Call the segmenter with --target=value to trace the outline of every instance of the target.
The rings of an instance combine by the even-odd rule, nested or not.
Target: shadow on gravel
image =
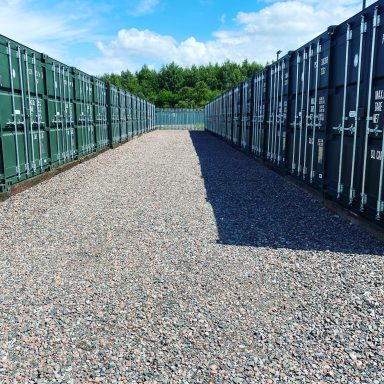
[[[384,255],[384,244],[335,216],[307,193],[289,183],[280,176],[257,163],[221,140],[206,132],[191,131],[190,136],[200,161],[201,170],[205,185],[208,200],[213,209],[219,235],[218,243],[230,245],[295,249],[302,250],[330,251],[348,253]]]

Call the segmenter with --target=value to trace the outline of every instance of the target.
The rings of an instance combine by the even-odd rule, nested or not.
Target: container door
[[[241,122],[240,119],[241,119],[240,110],[240,90],[238,85],[234,90],[234,115],[233,128],[233,132],[232,143],[236,145],[240,144],[239,143],[239,126]]]
[[[130,139],[132,136],[132,113],[131,102],[132,98],[131,94],[127,93],[126,99],[127,111],[127,124],[128,138]]]
[[[264,108],[264,73],[258,73],[253,80],[253,95],[252,99],[253,104],[252,121],[252,153],[257,156],[261,156],[263,148],[262,142],[263,144],[264,131],[264,118],[263,114]]]
[[[51,162],[54,167],[75,159],[77,155],[77,151],[76,136],[74,126],[74,95],[73,76],[69,67],[63,65],[49,58],[46,61],[46,71],[47,81],[49,133],[50,143],[50,152]]]
[[[113,144],[119,143],[121,140],[120,126],[119,105],[119,92],[117,88],[115,87],[111,87],[111,108],[112,128],[112,132]]]
[[[383,221],[384,203],[383,187],[384,159],[384,70],[382,63],[384,59],[383,37],[384,33],[384,27],[382,10],[377,7],[374,10],[373,15],[367,15],[367,35],[369,50],[368,92],[364,98],[366,98],[367,114],[365,125],[365,130],[363,152],[363,165],[361,179],[360,210],[371,216],[372,215],[378,220]]]
[[[344,23],[336,33],[332,50],[332,75],[331,79],[332,89],[329,100],[329,114],[328,118],[330,131],[329,140],[327,144],[327,158],[332,159],[329,163],[327,169],[327,189],[331,195],[338,198],[345,204],[356,205],[356,188],[360,190],[360,182],[359,178],[362,172],[362,144],[364,140],[364,127],[362,103],[362,92],[367,82],[363,72],[368,72],[368,57],[367,24],[364,17],[358,17],[350,23]]]
[[[125,107],[126,109],[125,102],[125,92],[121,90],[119,90],[119,122],[121,137],[121,141],[125,141],[127,136],[126,131],[126,120]]]
[[[91,79],[91,77],[79,71],[75,70],[75,100],[76,122],[76,128],[77,134],[79,155],[83,156],[94,151],[96,147],[95,140],[95,136],[93,116],[93,93]]]
[[[288,156],[288,167],[293,174],[307,182],[321,189],[324,183],[325,165],[324,161],[325,153],[326,129],[328,98],[330,43],[328,33],[321,36],[317,41],[311,43],[292,58],[291,75],[292,75],[291,90],[293,97],[290,101],[291,105],[289,118],[290,140],[290,150]]]
[[[240,133],[240,140],[241,148],[245,149],[247,144],[247,119],[248,97],[248,83],[246,82],[242,84],[241,89],[241,104],[240,109],[241,107],[241,120],[240,124],[241,128]]]
[[[299,158],[301,159],[302,150],[301,150],[303,131],[303,117],[304,95],[304,75],[305,67],[304,63],[305,57],[305,51],[297,51],[291,59],[290,72],[291,81],[289,85],[290,89],[290,93],[292,96],[289,101],[288,116],[289,128],[289,141],[287,158],[288,166],[292,174],[300,176],[298,169]]]
[[[95,118],[94,116],[95,124],[96,145],[98,149],[107,147],[109,143],[108,136],[107,126],[106,105],[106,88],[105,83],[93,77],[94,84],[95,106]]]
[[[277,62],[271,66],[270,71],[270,80],[269,99],[268,103],[269,105],[268,114],[269,118],[268,122],[267,145],[267,160],[273,162],[277,162],[278,145],[279,117],[279,103],[281,92],[281,76],[282,70],[281,63]]]
[[[48,136],[45,129],[47,125],[46,102],[44,98],[44,74],[41,59],[35,52],[5,40],[1,45],[0,60],[5,64],[0,67],[0,101],[2,161],[2,185],[9,185],[42,172],[49,167],[50,161],[48,151]]]
[[[284,166],[286,161],[286,148],[287,126],[287,118],[289,83],[289,59],[290,58],[286,57],[280,60],[280,70],[278,84],[280,91],[277,96],[277,105],[276,128],[276,134],[275,153],[276,151],[275,159],[275,163],[279,166]]]

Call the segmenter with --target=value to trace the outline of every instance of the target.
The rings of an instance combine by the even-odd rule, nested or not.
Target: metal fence
[[[155,123],[155,128],[167,130],[167,129],[188,130],[205,130],[204,119],[204,109],[166,109],[156,108]]]

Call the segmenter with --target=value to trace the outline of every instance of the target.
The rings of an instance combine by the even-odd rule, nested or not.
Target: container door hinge
[[[373,25],[374,27],[378,27],[380,25],[381,19],[380,15],[378,15],[376,14],[373,20]]]
[[[339,198],[342,193],[344,189],[343,183],[342,185],[341,182],[338,186],[338,191],[337,189],[338,196]]]
[[[356,195],[356,191],[353,187],[350,192],[349,205],[352,205]]]
[[[367,32],[367,22],[363,22],[361,25],[361,34],[363,34]]]
[[[377,125],[376,127],[372,129],[371,127],[368,131],[370,132],[368,133],[372,133],[376,135],[374,136],[378,136],[379,133],[382,133],[382,129],[381,131]]]

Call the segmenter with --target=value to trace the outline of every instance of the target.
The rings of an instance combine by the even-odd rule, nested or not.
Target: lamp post
[[[363,0],[363,4],[362,9],[364,10],[366,7],[366,0]]]
[[[280,55],[282,51],[280,50],[279,49],[276,53],[277,57],[277,62],[279,59],[279,55]]]

